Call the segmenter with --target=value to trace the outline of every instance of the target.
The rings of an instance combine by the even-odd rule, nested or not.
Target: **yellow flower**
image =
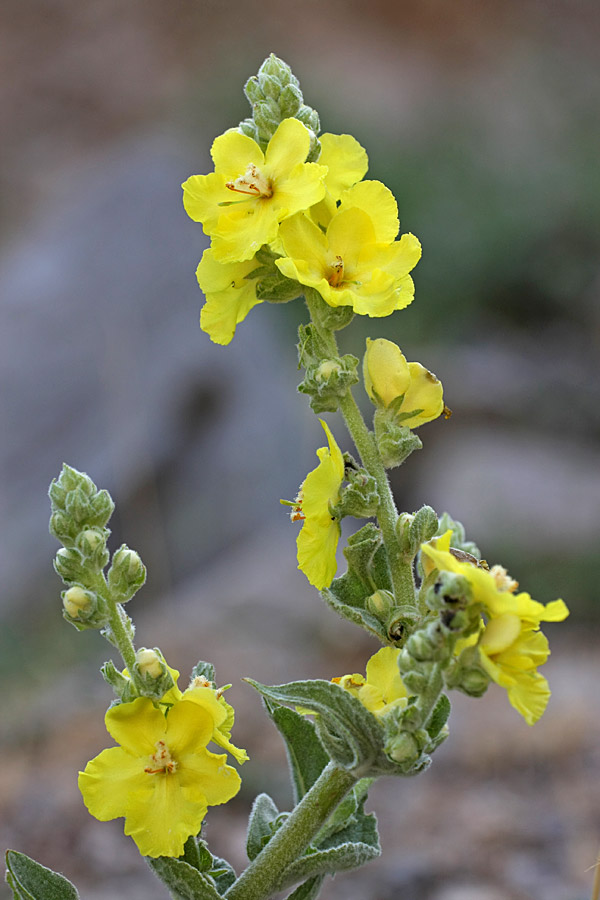
[[[384,715],[391,710],[398,707],[403,708],[407,705],[408,694],[401,678],[398,668],[398,657],[401,651],[397,648],[385,647],[374,654],[367,663],[366,670],[366,679],[360,674],[348,675],[332,679],[336,683],[356,696],[367,709],[378,716]]]
[[[443,389],[441,382],[418,362],[407,362],[399,347],[394,343],[385,339],[372,340],[367,337],[367,347],[363,361],[363,372],[366,391],[373,402],[388,407],[392,404],[401,424],[413,429],[438,417],[444,412]]]
[[[409,273],[421,256],[421,246],[412,234],[404,234],[399,241],[394,241],[398,226],[395,201],[387,188],[377,182],[362,182],[343,193],[340,208],[333,215],[325,233],[303,213],[287,219],[280,227],[280,236],[286,256],[275,261],[282,274],[317,290],[331,307],[351,306],[355,313],[378,317],[385,316],[408,305],[414,297],[414,285]]]
[[[120,746],[107,749],[91,760],[79,775],[79,787],[89,812],[101,821],[125,817],[125,834],[131,835],[142,855],[152,857],[164,856],[177,857],[181,855],[187,838],[198,833],[209,806],[225,803],[238,793],[241,782],[236,770],[225,764],[226,756],[211,753],[206,748],[214,729],[213,717],[196,703],[185,700],[176,703],[166,715],[145,697],[108,709],[105,719],[107,730]]]
[[[216,138],[211,151],[216,170],[208,175],[192,175],[183,185],[185,209],[191,218],[202,223],[206,233],[211,235],[214,258],[221,262],[238,262],[251,259],[262,245],[272,243],[277,237],[279,223],[286,218],[317,203],[325,194],[324,179],[328,171],[325,166],[305,162],[310,146],[310,135],[305,126],[296,119],[290,118],[281,122],[269,143],[265,154],[253,139],[233,129]]]
[[[482,604],[486,613],[493,618],[508,613],[513,613],[525,622],[536,627],[543,621],[550,622],[563,621],[569,613],[563,600],[557,600],[545,605],[533,600],[527,592],[515,593],[506,586],[516,587],[516,582],[507,581],[505,570],[502,575],[496,567],[491,570],[457,559],[450,551],[450,541],[452,532],[449,530],[442,536],[420,546],[422,552],[438,571],[449,571],[464,576],[469,583],[473,594],[473,601]]]
[[[254,258],[240,262],[221,263],[216,260],[212,249],[206,249],[196,271],[198,283],[206,298],[206,302],[201,311],[200,322],[201,327],[216,344],[227,345],[233,337],[237,324],[244,320],[251,309],[261,302],[256,295],[256,280],[246,278],[259,265]]]
[[[305,520],[297,539],[297,548],[298,568],[302,570],[312,585],[320,590],[330,585],[336,571],[336,551],[341,531],[338,519],[332,516],[331,509],[338,501],[345,468],[342,454],[334,438],[325,422],[320,420],[328,439],[328,448],[320,448],[317,452],[319,463],[317,467],[309,473],[301,486],[292,515],[292,520]]]

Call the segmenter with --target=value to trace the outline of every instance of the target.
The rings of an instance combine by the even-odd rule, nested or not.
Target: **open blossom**
[[[328,448],[320,448],[317,452],[319,465],[307,475],[300,489],[292,515],[292,520],[303,520],[303,525],[297,539],[297,551],[298,565],[313,586],[320,590],[330,585],[336,573],[336,551],[341,531],[339,521],[332,513],[332,507],[337,504],[345,469],[342,453],[324,420],[320,420],[328,439]]]
[[[212,753],[205,748],[213,737],[214,723],[213,716],[197,703],[185,699],[175,702],[166,714],[147,698],[138,699],[110,708],[105,716],[106,728],[119,746],[106,749],[88,763],[84,771],[79,773],[79,787],[89,812],[101,821],[125,817],[125,834],[131,835],[142,855],[152,857],[165,856],[176,857],[181,856],[187,837],[198,834],[209,805],[224,804],[238,792],[241,782],[238,773],[226,763],[226,756]]]
[[[545,605],[533,600],[527,592],[516,593],[518,585],[500,565],[489,569],[457,558],[450,550],[451,530],[442,536],[422,545],[421,550],[424,555],[425,570],[432,565],[440,571],[450,571],[465,577],[472,591],[472,602],[481,604],[484,616],[479,632],[458,642],[457,653],[474,647],[478,653],[479,663],[493,681],[506,689],[510,703],[523,717],[528,724],[534,724],[544,712],[551,695],[547,680],[536,670],[546,662],[550,652],[547,639],[539,630],[541,622],[562,621],[568,616],[568,609],[561,599]]]
[[[441,381],[418,362],[407,362],[400,348],[394,343],[385,339],[372,340],[367,338],[367,347],[363,362],[363,370],[365,389],[373,402],[388,407],[392,405],[400,423],[412,429],[431,421],[440,416],[446,410],[443,400],[443,389]]]
[[[275,262],[284,275],[318,291],[331,307],[351,306],[355,313],[377,317],[386,316],[409,305],[414,297],[414,285],[409,273],[419,260],[421,253],[420,243],[412,234],[404,234],[399,241],[394,240],[398,230],[397,205],[390,191],[381,183],[372,181],[358,183],[342,194],[340,205],[332,216],[324,233],[307,215],[300,213],[284,221],[279,229],[285,256]]]
[[[233,128],[215,139],[211,151],[216,170],[211,174],[191,176],[183,185],[185,210],[192,219],[202,223],[205,232],[211,236],[214,258],[220,262],[241,262],[251,259],[262,245],[272,243],[277,237],[279,223],[288,217],[317,203],[325,194],[324,180],[328,168],[319,164],[305,162],[310,146],[310,133],[298,119],[288,118],[281,122],[270,141],[264,154],[255,140]]]
[[[402,681],[398,667],[398,657],[401,651],[399,648],[385,647],[375,653],[368,661],[366,667],[366,678],[359,674],[347,675],[331,679],[336,683],[356,696],[368,710],[378,716],[384,715],[393,709],[406,707],[408,700],[408,693]]]

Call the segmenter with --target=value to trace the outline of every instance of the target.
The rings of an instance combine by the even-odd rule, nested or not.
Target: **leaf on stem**
[[[40,864],[24,854],[13,850],[8,850],[6,854],[6,861],[7,867],[6,880],[13,892],[14,900],[78,900],[79,895],[74,885],[63,876]]]
[[[298,803],[316,781],[329,760],[316,734],[315,727],[310,720],[291,709],[271,702],[265,698],[265,706],[270,717],[278,729],[285,742],[292,784],[294,805]]]

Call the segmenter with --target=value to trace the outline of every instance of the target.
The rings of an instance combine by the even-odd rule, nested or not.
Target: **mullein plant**
[[[297,497],[286,502],[297,529],[298,566],[333,611],[364,629],[382,646],[364,663],[364,672],[271,686],[245,679],[263,697],[265,709],[287,746],[294,802],[292,811],[280,811],[268,793],[257,795],[250,812],[247,836],[248,867],[240,874],[209,849],[200,832],[209,806],[228,802],[240,789],[239,768],[248,757],[230,739],[234,714],[209,662],[199,662],[184,685],[158,648],[134,648],[134,626],[125,606],[144,583],[146,571],[138,554],[124,545],[109,560],[107,526],[114,502],[85,475],[66,465],[51,486],[51,532],[61,543],[54,566],[67,587],[62,595],[63,617],[78,630],[98,630],[119,652],[123,663],[106,662],[101,673],[115,694],[104,721],[114,745],[101,751],[79,774],[79,788],[89,812],[101,821],[123,817],[125,829],[173,898],[180,900],[266,900],[278,892],[296,900],[316,899],[327,876],[362,865],[380,854],[376,817],[363,811],[369,787],[380,776],[412,776],[428,768],[433,752],[447,738],[451,689],[482,697],[492,681],[506,689],[509,702],[530,726],[542,716],[551,692],[539,670],[550,654],[540,623],[564,620],[569,613],[562,599],[543,605],[522,591],[502,566],[486,564],[459,522],[426,506],[413,513],[397,512],[386,471],[402,464],[422,444],[416,430],[441,416],[449,417],[441,382],[419,362],[409,362],[395,342],[368,338],[361,371],[356,356],[339,354],[335,332],[348,326],[355,315],[386,317],[410,304],[415,294],[411,273],[422,253],[418,239],[409,233],[399,236],[398,206],[388,187],[367,178],[367,153],[351,135],[320,134],[319,115],[304,103],[298,81],[286,64],[272,54],[244,87],[253,115],[215,139],[212,149],[214,172],[191,176],[182,187],[185,210],[212,239],[196,270],[205,299],[200,325],[214,342],[227,346],[251,309],[260,302],[281,303],[303,296],[311,321],[299,326],[298,358],[305,375],[299,388],[317,415],[341,411],[358,456],[342,451],[329,425],[321,418],[326,443],[317,450],[318,464],[302,481]],[[17,852],[9,850],[7,879],[16,898],[76,898],[77,891],[66,879]],[[337,575],[341,520],[347,517],[369,520],[350,536],[345,547],[346,572]],[[374,411],[372,429],[365,423],[351,390],[361,379]]]

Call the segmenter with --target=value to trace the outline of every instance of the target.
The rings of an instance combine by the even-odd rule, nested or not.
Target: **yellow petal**
[[[371,400],[375,403],[379,400],[386,406],[399,396],[405,394],[410,384],[410,373],[407,361],[400,349],[395,343],[383,338],[373,340],[366,338],[366,350],[363,360],[363,372],[365,388]]]
[[[286,178],[294,167],[305,162],[310,148],[310,135],[307,128],[296,118],[288,118],[281,122],[270,140],[267,148],[265,157],[266,165],[265,170],[269,177],[278,183],[282,178]]]
[[[408,366],[410,374],[410,384],[402,402],[400,412],[404,414],[413,411],[422,410],[412,418],[402,420],[402,424],[410,428],[414,428],[431,421],[440,416],[444,410],[443,395],[443,386],[434,374],[430,372],[419,363],[411,362]]]
[[[523,717],[528,725],[534,725],[544,713],[551,694],[546,678],[537,673],[525,673],[518,681],[516,685],[508,689],[508,698],[511,704]]]
[[[143,696],[130,702],[120,704],[109,709],[105,716],[105,723],[107,730],[114,740],[122,746],[124,750],[135,756],[149,755],[154,752],[156,743],[164,737],[167,727],[165,716],[159,709],[155,708],[151,700]]]
[[[305,210],[322,200],[325,194],[324,177],[326,172],[326,168],[315,163],[304,163],[299,165],[292,169],[287,177],[281,177],[276,183],[273,201],[277,207],[279,221],[300,211]]]
[[[190,835],[198,833],[207,811],[207,803],[200,787],[183,789],[178,770],[176,774],[152,776],[147,776],[148,786],[133,797],[126,815],[124,832],[132,837],[142,855],[154,858],[160,856],[178,857],[182,855],[185,842]]]
[[[214,253],[210,249],[205,251],[196,272],[199,285],[206,295],[206,302],[201,311],[200,322],[201,327],[215,343],[223,345],[229,343],[233,337],[237,325],[244,320],[250,310],[261,302],[256,295],[256,281],[245,278],[257,265],[255,258],[239,263],[220,263],[214,259]]]
[[[211,150],[211,155],[214,162],[216,172],[223,176],[224,181],[232,181],[245,173],[249,165],[254,164],[259,168],[264,165],[264,155],[257,143],[250,137],[241,133],[235,129],[230,129],[214,140]],[[229,199],[233,199],[235,195],[229,191]]]
[[[365,176],[368,168],[368,159],[366,151],[353,136],[345,134],[339,135],[325,133],[320,136],[321,152],[319,159],[320,164],[328,167],[328,173],[325,180],[327,190],[335,200],[339,199],[343,192]]]
[[[301,213],[287,219],[281,224],[279,233],[287,257],[293,259],[296,264],[300,261],[304,262],[312,277],[318,280],[323,279],[327,264],[328,245],[326,238],[318,227],[306,216]],[[282,260],[276,260],[276,263],[283,273]]]
[[[263,245],[270,243],[277,237],[278,227],[277,209],[271,199],[252,199],[231,207],[219,217],[217,224],[211,232],[213,257],[219,262],[228,263],[250,260]]]
[[[232,202],[232,194],[226,187],[226,179],[221,175],[214,172],[207,175],[195,175],[188,178],[183,184],[183,204],[187,213],[193,221],[202,223],[207,234],[211,234],[225,208],[220,204]]]
[[[372,656],[367,663],[366,669],[367,683],[379,689],[386,705],[408,695],[401,678],[398,667],[398,658],[401,651],[397,648],[389,647],[384,647]]]
[[[119,747],[112,747],[103,751],[88,763],[84,771],[79,773],[78,786],[86,806],[91,815],[101,821],[105,821],[124,816],[128,807],[130,793],[142,791],[147,788],[148,777],[143,770],[149,759],[149,754],[138,758]]]
[[[215,754],[206,750],[182,759],[180,783],[184,789],[190,788],[201,793],[210,806],[223,804],[237,794],[241,785],[240,776],[234,768],[226,764],[226,754]]]
[[[497,618],[491,620],[484,631],[480,644],[488,655],[493,655],[505,650],[515,642],[521,631],[521,622],[517,615],[510,613],[506,613]]]
[[[331,261],[338,255],[342,258],[347,276],[352,278],[352,270],[357,268],[361,251],[364,245],[375,241],[375,231],[372,220],[363,210],[356,208],[349,208],[336,213],[329,225],[327,231]]]
[[[336,551],[341,531],[339,523],[335,520],[323,524],[316,522],[311,523],[305,522],[297,538],[297,548],[298,568],[304,573],[308,580],[316,589],[321,590],[329,586],[335,576],[337,567],[336,558]]]
[[[341,195],[341,210],[352,207],[360,208],[368,214],[374,224],[376,242],[390,243],[394,241],[398,233],[399,228],[398,211],[397,203],[391,191],[383,183],[373,180],[359,182]]]
[[[177,759],[183,755],[203,750],[211,739],[216,723],[213,714],[220,715],[220,711],[213,708],[209,709],[207,704],[201,704],[188,698],[184,693],[184,698],[171,709],[167,717],[167,731],[165,739],[170,750]]]

